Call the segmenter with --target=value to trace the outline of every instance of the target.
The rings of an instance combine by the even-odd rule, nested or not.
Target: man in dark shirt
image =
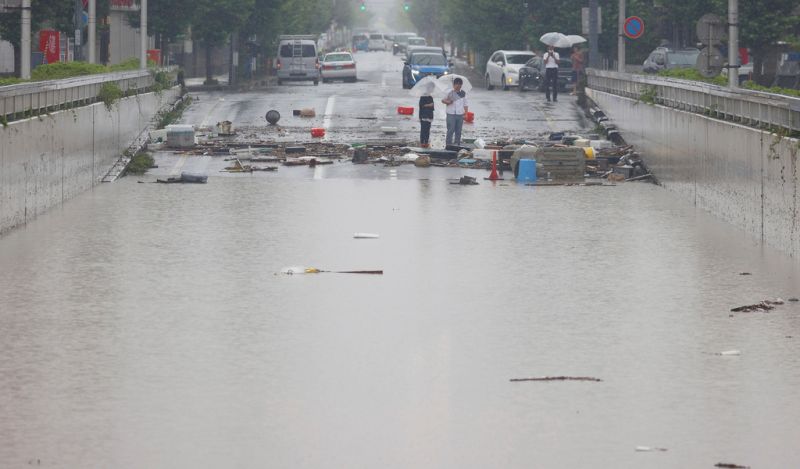
[[[420,97],[419,104],[419,116],[421,128],[420,131],[420,140],[422,148],[429,148],[430,146],[429,140],[430,136],[430,131],[434,114],[434,101],[431,95],[425,95]]]

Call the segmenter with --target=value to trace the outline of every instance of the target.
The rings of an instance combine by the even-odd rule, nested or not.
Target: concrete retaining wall
[[[109,110],[101,103],[24,120],[11,122],[7,127],[0,127],[0,233],[24,223],[52,207],[92,187],[100,181],[127,147],[140,133],[160,109],[175,101],[179,94],[179,87],[159,93],[149,93],[122,99]]]
[[[704,209],[738,227],[760,240],[795,257],[800,256],[800,237],[798,233],[798,184],[797,159],[800,143],[797,139],[783,138],[771,133],[657,105],[650,105],[627,98],[587,89],[587,93],[619,128],[627,142],[633,144],[644,157],[647,165],[664,187],[679,194]]]

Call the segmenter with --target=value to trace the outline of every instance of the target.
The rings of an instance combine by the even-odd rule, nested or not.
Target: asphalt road
[[[383,126],[397,127],[396,137],[418,142],[419,124],[417,116],[397,115],[397,106],[416,106],[418,100],[401,87],[402,60],[388,52],[357,52],[356,56],[358,83],[336,83],[314,85],[310,82],[297,82],[250,92],[205,92],[191,93],[197,100],[184,114],[182,122],[204,128],[225,120],[233,122],[243,138],[301,142],[314,140],[309,133],[312,127],[326,128],[325,142],[350,143],[387,137],[380,131]],[[573,96],[562,94],[558,103],[547,103],[542,93],[533,91],[521,93],[517,91],[485,90],[482,81],[472,80],[473,89],[469,94],[470,110],[475,113],[475,122],[464,126],[463,138],[536,138],[553,131],[588,131],[593,127],[580,113]],[[445,113],[443,104],[437,103],[432,132],[432,144],[443,148],[445,135]],[[275,109],[282,115],[277,126],[269,126],[265,119],[266,112]],[[294,117],[291,111],[311,107],[317,115],[313,118]],[[463,65],[457,71],[470,75]]]

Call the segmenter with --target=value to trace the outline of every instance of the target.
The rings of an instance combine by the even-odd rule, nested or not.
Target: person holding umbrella
[[[461,77],[457,77],[452,80],[452,88],[448,91],[446,96],[442,101],[446,106],[446,124],[447,128],[446,137],[446,145],[460,145],[461,141],[461,135],[465,113],[468,112],[468,102],[466,96],[466,92],[462,90],[463,81]]]
[[[414,87],[411,91],[411,95],[419,96],[419,101],[418,105],[419,109],[420,133],[420,146],[423,148],[429,148],[430,131],[434,115],[434,100],[431,94],[436,90],[436,80],[431,76],[426,76],[416,83]]]
[[[553,102],[557,102],[558,86],[558,63],[560,59],[559,53],[555,52],[553,45],[548,47],[548,51],[544,55],[543,59],[545,66],[545,93],[547,101],[550,102],[550,88],[552,87]]]

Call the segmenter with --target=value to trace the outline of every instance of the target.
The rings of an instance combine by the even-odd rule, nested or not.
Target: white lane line
[[[334,94],[328,98],[324,115],[323,123],[323,127],[326,131],[325,136],[323,140],[328,140],[329,138],[328,129],[330,128],[332,115],[335,107],[336,96]]]
[[[187,156],[180,156],[178,160],[175,164],[170,173],[171,175],[175,176],[179,176],[181,171],[187,160]]]
[[[209,119],[222,102],[225,101],[225,98],[219,98],[219,99],[212,107],[200,125],[201,128],[207,127]]]

